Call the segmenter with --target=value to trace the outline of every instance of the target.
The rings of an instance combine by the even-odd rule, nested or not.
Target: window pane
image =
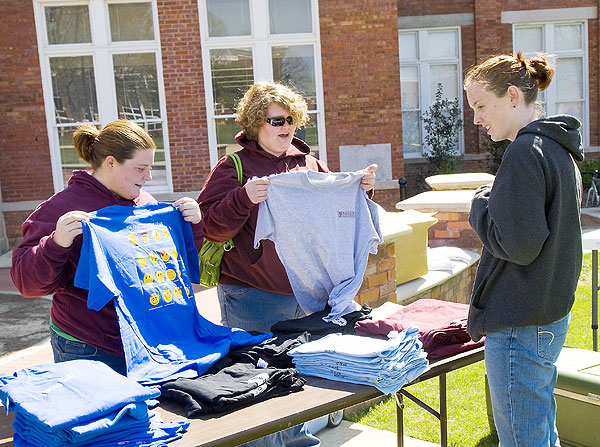
[[[92,121],[98,121],[98,108],[97,103],[93,61],[91,56],[81,56],[77,57],[60,57],[50,58],[50,64],[56,119],[57,123]]]
[[[111,38],[112,42],[123,41],[154,40],[154,34],[152,8],[151,2],[143,3],[108,4],[109,8]]]
[[[313,45],[297,45],[299,46],[272,47],[273,79],[289,86],[299,92],[307,102],[309,110],[316,110],[316,87],[315,74],[314,51]]]
[[[270,33],[275,34],[302,33],[308,33],[312,32],[311,4],[310,0],[269,0],[269,11]]]
[[[555,78],[557,95],[558,101],[569,101],[583,99],[583,58],[575,57],[573,58],[559,58],[556,69]]]
[[[208,31],[209,37],[240,36],[251,35],[249,0],[207,0]]]
[[[420,113],[416,111],[414,112],[402,112],[402,121],[403,143],[403,150],[404,154],[421,154],[421,132]]]
[[[574,116],[583,122],[583,102],[570,102],[556,103],[556,108],[557,114],[566,114]]]
[[[457,57],[457,35],[456,31],[441,31],[437,32],[429,32],[428,36],[429,52],[429,58],[433,59],[438,58]]]
[[[438,84],[442,84],[444,97],[445,97],[451,100],[457,99],[458,91],[458,79],[457,66],[453,64],[446,64],[444,65],[431,65],[430,70],[430,103],[435,102],[435,95],[437,91]]]
[[[408,60],[413,60],[418,59],[418,46],[417,33],[400,33],[399,36],[399,43],[400,59],[401,61]]]
[[[542,27],[528,27],[526,28],[515,28],[514,33],[514,40],[516,49],[526,53],[542,52],[544,49]]]
[[[166,185],[167,181],[165,153],[163,133],[161,122],[147,122],[145,123],[139,123],[149,134],[152,138],[156,146],[154,162],[152,169],[152,180],[145,185],[149,186]]]
[[[60,153],[63,179],[65,186],[72,173],[72,171],[78,169],[88,169],[89,165],[78,156],[73,144],[73,133],[77,127],[60,127],[56,130],[58,131],[59,149]]]
[[[117,99],[117,105],[119,117],[132,120],[161,119],[156,66],[156,58],[154,53],[142,53],[140,54],[118,54],[113,56],[115,84]]]
[[[91,35],[88,6],[86,5],[81,5],[77,6],[44,7],[48,40],[49,44],[60,44],[87,43],[91,43]]]
[[[254,79],[252,61],[252,51],[248,49],[231,48],[233,49],[216,49],[210,50],[211,66],[211,73],[213,92],[214,113],[217,115],[234,114],[238,101],[253,83]]]
[[[319,141],[318,137],[317,116],[316,114],[309,114],[309,121],[305,127],[296,130],[295,136],[303,140],[310,146],[311,150],[310,154],[319,159]]]
[[[236,123],[234,118],[229,118],[225,119],[215,119],[216,129],[218,158],[220,158],[227,154],[232,153],[242,148],[235,142],[235,135],[241,130],[240,126]]]
[[[581,49],[583,48],[582,41],[582,27],[580,24],[570,25],[557,25],[554,26],[554,44],[556,50],[564,50]]]
[[[419,78],[418,67],[414,66],[401,67],[400,74],[401,72],[401,106],[403,110],[410,109],[419,109]]]

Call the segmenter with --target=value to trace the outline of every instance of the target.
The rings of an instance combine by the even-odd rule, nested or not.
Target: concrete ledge
[[[479,260],[480,256],[478,253],[472,251],[454,247],[439,247],[428,249],[428,258],[429,272],[418,278],[397,286],[396,289],[397,304],[408,304],[412,302],[411,298],[424,293],[448,281],[452,278],[460,274]]]
[[[409,198],[396,204],[396,208],[404,210],[411,209],[423,212],[431,212],[435,211],[446,212],[469,212],[471,207],[471,202],[475,194],[475,190],[447,190],[443,191],[428,191]]]
[[[486,173],[463,173],[461,174],[446,174],[431,176],[426,178],[425,181],[431,186],[433,190],[453,190],[476,189],[480,186],[488,184],[493,182],[495,178],[492,174]]]

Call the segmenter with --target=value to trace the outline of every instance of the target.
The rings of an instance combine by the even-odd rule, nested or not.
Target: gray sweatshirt
[[[323,320],[332,321],[346,313],[358,309],[352,303],[362,283],[368,260],[369,253],[377,254],[377,246],[382,240],[376,204],[368,198],[364,190],[360,187],[362,175],[354,172],[336,173],[324,173],[307,170],[295,171],[269,176],[268,199],[260,203],[254,241],[256,249],[262,239],[273,240],[278,255],[285,268],[297,301],[306,313],[322,311],[328,303],[332,310]]]
[[[534,121],[519,131],[516,138],[507,148],[493,184],[480,187],[473,198],[469,222],[484,244],[472,295],[467,330],[475,342],[486,334],[510,327],[547,324],[564,317],[571,309],[582,263],[581,226],[580,221],[581,177],[574,160],[584,160],[579,131],[580,123],[575,117],[560,115]]]

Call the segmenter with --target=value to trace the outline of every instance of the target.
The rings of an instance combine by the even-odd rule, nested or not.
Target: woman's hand
[[[56,244],[64,248],[70,247],[73,243],[74,238],[82,233],[82,226],[81,221],[90,219],[88,213],[81,211],[70,211],[61,216],[58,220],[52,238]]]
[[[379,168],[377,164],[373,164],[362,170],[358,171],[358,173],[364,173],[361,182],[361,188],[368,191],[374,188],[376,177],[375,171]]]
[[[257,204],[266,200],[267,198],[267,189],[270,182],[267,178],[263,177],[264,178],[255,178],[247,181],[243,188],[245,189],[248,196],[252,203]]]
[[[175,207],[180,211],[185,221],[195,224],[199,223],[202,219],[202,217],[198,202],[192,198],[188,197],[182,197],[174,202],[173,205]]]

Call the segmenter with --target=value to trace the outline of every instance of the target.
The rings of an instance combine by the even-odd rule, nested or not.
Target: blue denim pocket
[[[570,313],[564,317],[550,324],[538,326],[538,355],[543,358],[554,362],[556,361],[561,351],[565,341],[569,326],[570,320]]]

